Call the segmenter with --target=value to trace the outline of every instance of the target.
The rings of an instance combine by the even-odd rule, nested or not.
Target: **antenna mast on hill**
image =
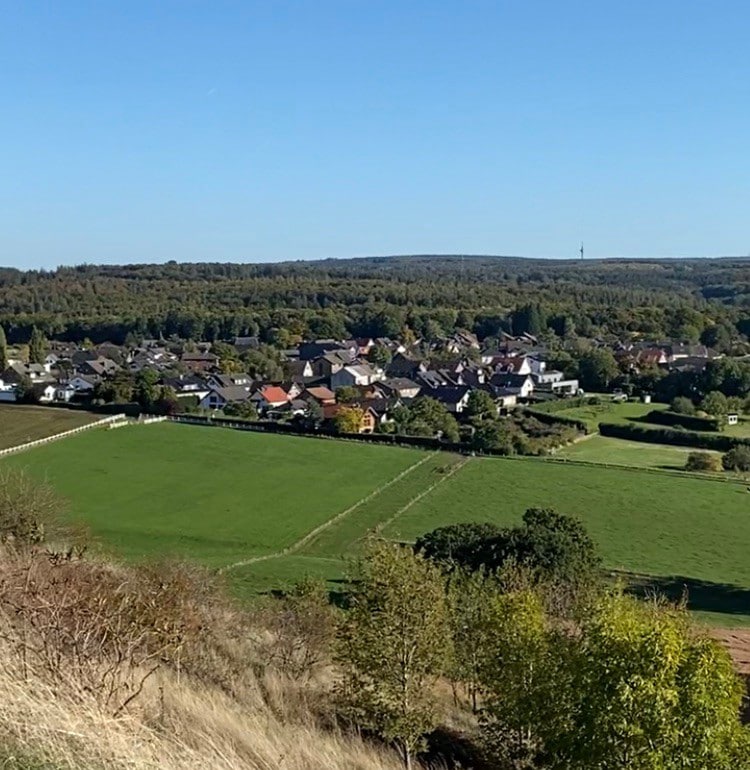
[[[581,244],[579,252],[580,252],[581,260],[584,260],[584,245],[582,241]]]

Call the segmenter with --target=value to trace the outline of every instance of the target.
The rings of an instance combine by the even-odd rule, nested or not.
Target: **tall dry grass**
[[[136,570],[96,562],[63,558],[36,549],[0,551],[0,767],[27,770],[46,768],[134,770],[396,770],[400,765],[395,755],[340,730],[326,711],[330,672],[320,665],[303,681],[264,664],[264,652],[258,649],[259,630],[247,624],[254,622],[225,602],[202,573],[171,564]]]

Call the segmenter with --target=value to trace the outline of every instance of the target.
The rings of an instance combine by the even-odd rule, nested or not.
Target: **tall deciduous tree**
[[[357,724],[373,730],[396,745],[407,768],[411,767],[415,752],[419,750],[424,736],[435,724],[432,688],[436,679],[447,667],[450,649],[447,604],[444,580],[438,568],[422,557],[398,545],[384,543],[371,545],[362,564],[360,578],[340,631],[337,658],[344,671],[341,695],[349,713]]]
[[[43,364],[45,359],[47,348],[47,341],[43,333],[35,326],[33,326],[29,342],[29,359],[31,363]]]

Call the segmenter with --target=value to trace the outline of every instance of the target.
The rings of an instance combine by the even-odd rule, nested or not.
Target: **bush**
[[[713,417],[703,417],[692,414],[681,413],[670,410],[666,411],[657,410],[653,410],[643,417],[643,422],[679,427],[694,431],[702,431],[717,432],[721,430],[723,426],[721,421]]]
[[[601,435],[635,441],[707,449],[725,452],[737,446],[750,446],[749,440],[717,433],[705,433],[665,428],[654,428],[646,426],[633,424],[599,423],[599,430]]]
[[[722,468],[722,463],[720,458],[708,452],[691,452],[688,456],[684,470],[702,472],[719,472]]]
[[[733,448],[723,455],[722,462],[724,469],[745,472],[750,471],[750,446],[742,445]]]
[[[694,415],[696,411],[695,406],[690,398],[680,396],[672,400],[670,408],[673,413],[684,415]]]

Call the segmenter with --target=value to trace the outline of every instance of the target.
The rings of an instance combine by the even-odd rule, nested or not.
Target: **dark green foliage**
[[[29,362],[37,364],[43,364],[45,359],[48,343],[42,331],[36,325],[32,329],[29,341]]]
[[[690,431],[665,428],[654,428],[643,425],[629,424],[599,423],[599,431],[602,435],[634,441],[692,447],[720,451],[727,451],[733,447],[750,444],[750,440],[723,434]]]
[[[691,431],[703,431],[716,432],[721,430],[723,426],[722,422],[714,417],[700,417],[685,413],[680,413],[669,410],[654,410],[643,416],[643,422],[652,423],[669,426],[678,426]]]
[[[587,390],[607,390],[619,373],[619,368],[611,351],[603,348],[597,348],[584,352],[579,359],[579,376],[582,387]]]
[[[449,568],[459,567],[473,571],[483,568],[492,571],[499,570],[509,563],[532,570],[544,580],[564,582],[584,582],[592,578],[600,566],[600,559],[596,547],[580,521],[549,509],[528,509],[523,517],[523,525],[502,529],[486,523],[476,523],[443,527],[426,534],[416,541],[414,548]]]
[[[427,533],[416,540],[414,548],[416,552],[421,552],[428,558],[440,563],[445,567],[460,566],[476,570],[488,559],[487,544],[502,534],[503,530],[498,526],[488,522],[473,522],[469,523],[444,526]]]
[[[725,469],[745,472],[750,471],[750,446],[746,445],[737,446],[728,451],[722,458],[722,464]]]
[[[714,472],[721,471],[722,467],[722,462],[718,456],[707,452],[690,452],[685,465],[685,470],[696,472]]]
[[[683,415],[694,415],[696,410],[693,401],[689,398],[682,396],[678,396],[672,400],[670,408],[673,413]]]

